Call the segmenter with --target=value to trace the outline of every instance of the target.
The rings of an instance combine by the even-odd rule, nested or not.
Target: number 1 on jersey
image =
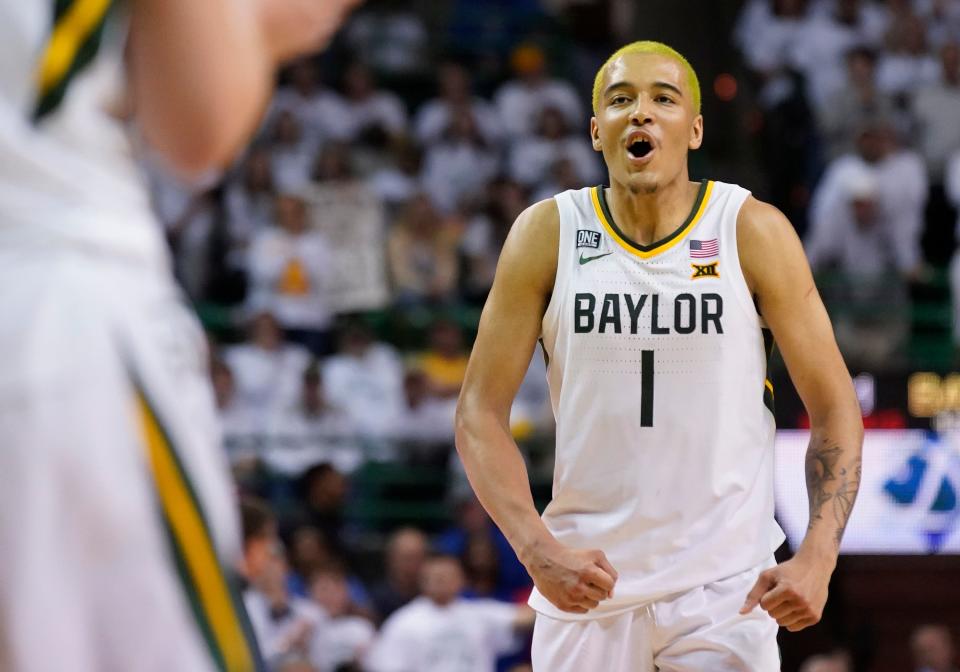
[[[654,351],[650,350],[642,350],[641,356],[641,427],[653,427],[654,379]]]

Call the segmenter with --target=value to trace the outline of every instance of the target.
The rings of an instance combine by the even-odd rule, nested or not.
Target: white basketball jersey
[[[602,549],[620,575],[612,598],[581,618],[593,618],[631,609],[644,602],[732,576],[760,563],[785,539],[774,519],[772,387],[765,375],[772,341],[758,314],[739,265],[736,237],[737,215],[749,192],[735,185],[704,180],[689,219],[669,237],[647,247],[632,243],[613,221],[601,187],[567,191],[556,196],[560,217],[560,242],[555,286],[542,323],[542,340],[548,359],[548,379],[557,428],[553,497],[542,518],[557,540],[572,547]],[[530,604],[539,611],[561,620],[579,617],[558,610],[535,590]]]
[[[0,0],[0,245],[74,245],[157,261],[166,259],[161,230],[152,216],[148,194],[134,161],[132,147],[122,119],[126,108],[123,65],[124,21],[114,20],[111,0]]]

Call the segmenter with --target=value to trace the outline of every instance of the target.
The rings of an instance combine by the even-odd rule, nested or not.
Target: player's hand
[[[282,63],[303,55],[320,50],[325,47],[342,24],[350,10],[362,0],[255,0],[258,6],[260,26],[268,48],[276,63]]]
[[[563,611],[574,613],[584,613],[598,606],[599,602],[612,596],[618,575],[601,550],[572,549],[555,542],[545,548],[535,551],[525,565],[537,588],[550,602]]]
[[[740,613],[747,614],[758,605],[775,619],[779,625],[786,628],[791,632],[797,632],[820,621],[827,598],[831,568],[799,557],[795,557],[790,560],[762,572],[748,595]]]

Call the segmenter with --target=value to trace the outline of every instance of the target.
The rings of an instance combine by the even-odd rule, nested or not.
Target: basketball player
[[[170,165],[189,174],[225,166],[246,141],[268,99],[275,69],[281,61],[321,46],[338,26],[353,0],[48,0],[0,0],[0,670],[15,672],[194,671],[255,669],[259,662],[242,613],[222,567],[239,559],[239,533],[227,465],[221,452],[206,370],[203,335],[171,278],[162,232],[152,216],[143,183],[135,168],[127,120]]]
[[[700,147],[704,130],[697,77],[683,56],[661,43],[637,42],[617,51],[597,73],[590,132],[594,149],[603,153],[611,186],[568,191],[533,205],[518,217],[505,244],[464,383],[458,411],[457,446],[479,498],[506,535],[536,583],[530,603],[538,613],[533,641],[533,665],[537,672],[680,670],[778,670],[777,625],[796,632],[820,619],[840,541],[858,487],[862,428],[857,400],[795,232],[781,213],[737,186],[715,181],[690,182],[686,154]],[[772,554],[785,538],[774,520],[772,387],[766,375],[770,338],[775,337],[814,426],[806,468],[812,520],[805,539],[793,559],[776,566]],[[553,496],[541,519],[534,507],[524,463],[509,433],[508,412],[538,337],[543,341],[557,430]]]

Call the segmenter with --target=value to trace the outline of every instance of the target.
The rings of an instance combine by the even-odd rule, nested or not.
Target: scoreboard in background
[[[933,418],[953,414],[960,417],[960,373],[955,372],[943,373],[920,371],[909,373],[859,374],[854,376],[853,380],[864,418],[865,427],[869,429],[894,429],[905,428],[928,429],[934,426]],[[809,428],[809,422],[805,410],[785,372],[781,370],[774,375],[774,388],[778,427],[787,428]]]
[[[960,554],[960,432],[955,427],[954,414],[938,416],[938,430],[867,430],[864,437],[862,478],[858,498],[841,545],[841,552],[847,554]],[[777,517],[793,549],[798,547],[805,533],[809,518],[804,466],[809,434],[807,430],[781,430],[777,435],[775,464]],[[829,519],[833,514],[828,505],[822,514]]]

